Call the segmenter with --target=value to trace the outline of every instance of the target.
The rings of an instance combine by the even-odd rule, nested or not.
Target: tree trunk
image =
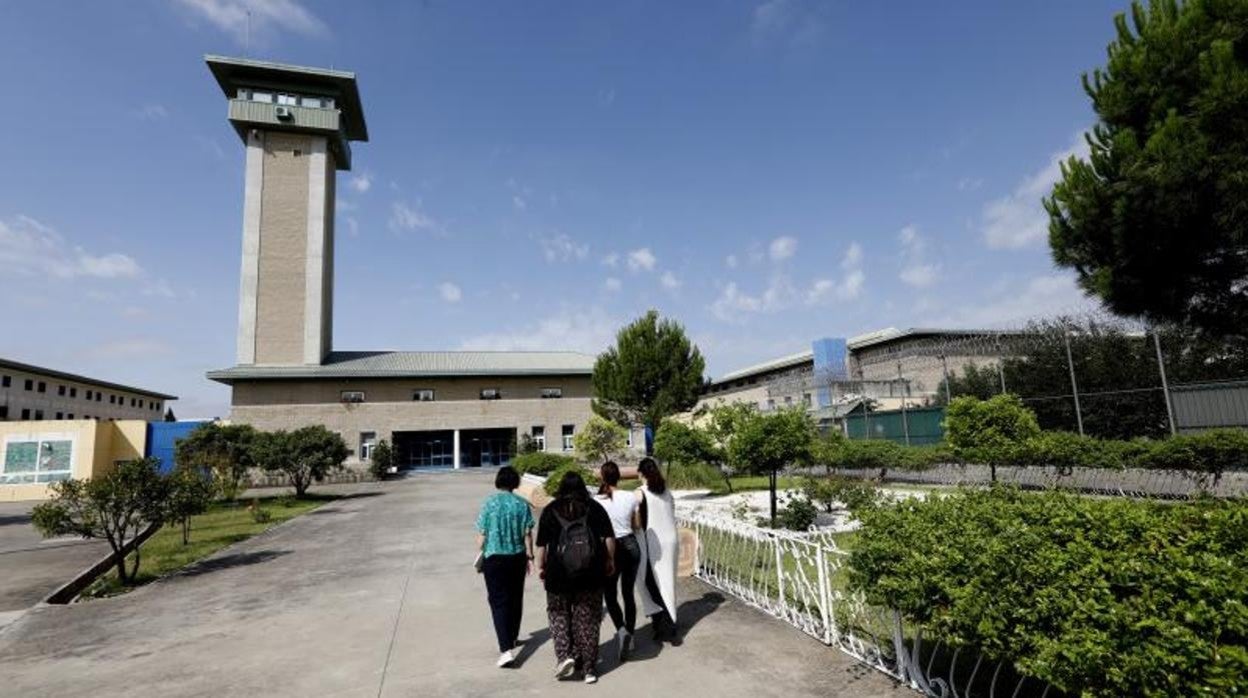
[[[184,546],[189,544],[190,524],[190,516],[183,518],[181,523],[182,525],[182,541]]]
[[[121,584],[126,585],[129,581],[125,559],[125,555],[121,554],[120,549],[114,548],[114,557],[116,564],[118,578]]]
[[[990,480],[993,484],[997,482],[997,478],[996,463],[990,463]]]
[[[769,475],[770,483],[770,513],[771,527],[774,529],[776,525],[777,509],[777,470],[772,470]]]

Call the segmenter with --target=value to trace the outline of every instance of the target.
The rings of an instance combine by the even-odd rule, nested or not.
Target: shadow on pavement
[[[677,631],[681,643],[690,630],[702,620],[713,613],[726,601],[726,597],[718,591],[705,592],[701,597],[680,603],[678,614],[679,621]],[[632,662],[645,661],[659,657],[664,648],[664,644],[653,639],[653,622],[639,628],[634,635],[634,648],[626,661]],[[621,665],[617,658],[616,640],[610,640],[600,645],[600,675],[605,675]]]
[[[0,526],[16,525],[25,524],[30,524],[32,516],[28,515],[22,515],[0,516]]]
[[[262,551],[243,553],[234,553],[196,563],[173,575],[177,577],[194,577],[204,574],[231,568],[248,566],[262,563],[292,553],[288,549],[279,551]]]
[[[550,639],[550,629],[547,627],[538,630],[530,634],[521,647],[513,663],[513,668],[521,668],[533,654],[544,644]]]

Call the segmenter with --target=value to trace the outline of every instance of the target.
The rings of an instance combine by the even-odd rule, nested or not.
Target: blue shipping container
[[[192,421],[160,422],[149,422],[147,429],[146,457],[156,458],[159,462],[159,469],[161,473],[169,473],[176,465],[174,456],[176,443],[196,428],[209,420],[194,420]]]

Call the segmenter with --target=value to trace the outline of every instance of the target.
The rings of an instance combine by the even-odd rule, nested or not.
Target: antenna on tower
[[[244,56],[249,58],[250,50],[250,35],[251,13],[250,9],[246,9],[245,28]]]

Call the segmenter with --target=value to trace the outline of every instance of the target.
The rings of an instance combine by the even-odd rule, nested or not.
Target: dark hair
[[[498,471],[496,475],[494,484],[497,489],[510,491],[514,490],[519,486],[521,479],[519,474],[515,469],[510,466],[503,466]]]
[[[573,469],[564,474],[557,491],[557,499],[569,499],[583,502],[589,500],[588,491],[585,482],[581,474]]]
[[[639,462],[638,469],[641,476],[645,479],[648,490],[654,494],[662,494],[666,489],[666,483],[661,471],[656,461],[650,457],[645,457]]]
[[[618,465],[611,461],[606,461],[600,468],[600,472],[601,484],[598,492],[600,495],[605,494],[612,498],[610,488],[616,487],[620,479],[620,473]]]

